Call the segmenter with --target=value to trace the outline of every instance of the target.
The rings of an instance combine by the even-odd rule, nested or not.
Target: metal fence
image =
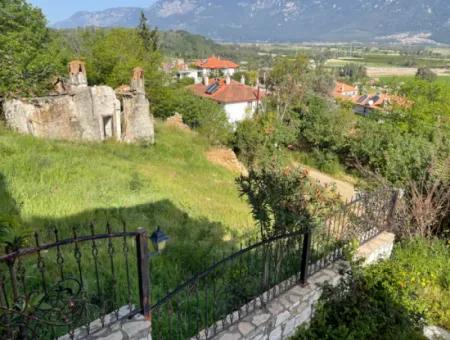
[[[308,228],[263,240],[248,245],[215,263],[210,267],[179,286],[151,307],[153,339],[162,339],[211,338],[258,307],[261,306],[298,283],[305,283],[310,276],[337,260],[343,258],[345,248],[351,240],[356,240],[363,244],[385,230],[393,213],[397,198],[397,193],[387,188],[370,194],[361,194],[354,200],[342,206],[339,211],[312,228]]]
[[[146,242],[146,232],[142,230],[129,232],[124,226],[122,232],[113,232],[108,224],[104,234],[97,233],[92,225],[90,235],[80,236],[74,227],[72,238],[60,239],[58,229],[53,229],[53,243],[41,244],[39,234],[34,234],[34,246],[17,250],[0,257],[0,338],[10,339],[48,339],[67,334],[73,335],[76,328],[83,326],[87,328],[88,332],[92,330],[91,322],[98,319],[101,327],[142,312],[141,299],[143,294],[139,294],[141,268],[147,268],[148,277],[148,260],[142,251],[142,244]],[[118,313],[121,306],[128,306],[127,311]],[[112,317],[105,318],[110,312]]]
[[[0,257],[0,338],[50,339],[66,334],[73,335],[76,328],[83,326],[89,331],[94,331],[93,322],[97,323],[95,330],[110,324],[141,313],[148,319],[152,318],[152,339],[184,339],[198,336],[203,331],[203,337],[210,338],[299,282],[306,282],[308,277],[343,256],[345,247],[350,240],[358,239],[362,244],[386,228],[393,214],[397,198],[396,193],[390,190],[381,190],[371,194],[363,194],[351,202],[342,206],[339,212],[324,220],[317,226],[265,239],[255,239],[242,244],[240,249],[214,262],[209,268],[194,276],[163,296],[156,298],[153,305],[150,298],[151,278],[148,248],[148,235],[145,230],[127,231],[124,225],[121,232],[113,232],[108,224],[104,233],[98,233],[92,225],[89,234],[81,236],[75,228],[72,237],[61,239],[56,228],[52,233],[53,243],[41,244],[39,235],[35,234],[33,247],[17,250]]]

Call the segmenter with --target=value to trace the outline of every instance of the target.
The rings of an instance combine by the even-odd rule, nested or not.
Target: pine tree
[[[153,52],[157,50],[158,50],[159,40],[159,36],[158,29],[156,28],[152,30],[151,30],[149,24],[148,26],[148,21],[143,11],[141,11],[140,21],[137,30],[138,28],[138,33],[144,43],[144,45],[147,51],[149,51]]]

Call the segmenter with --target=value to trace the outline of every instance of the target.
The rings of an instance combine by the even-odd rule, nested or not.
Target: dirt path
[[[356,192],[353,184],[340,180],[336,179],[317,170],[311,168],[305,167],[309,172],[309,176],[319,181],[322,185],[329,184],[335,184],[336,186],[337,192],[341,195],[344,200],[351,200],[355,196]]]

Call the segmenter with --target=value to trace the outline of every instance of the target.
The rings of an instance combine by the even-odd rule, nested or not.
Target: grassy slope
[[[152,211],[149,223],[164,224],[177,224],[173,211],[198,219],[202,218],[223,225],[227,232],[231,230],[243,231],[253,226],[247,203],[238,197],[238,192],[234,182],[235,174],[209,163],[203,155],[208,146],[206,142],[194,134],[171,129],[157,123],[157,142],[155,146],[149,147],[113,143],[97,144],[39,140],[29,136],[19,136],[4,129],[0,130],[0,175],[3,175],[7,194],[3,194],[0,200],[18,201],[22,217],[25,221],[41,225],[54,222],[60,222],[70,216],[75,216],[74,221],[83,219],[83,213],[89,220],[90,212],[99,209],[110,211],[115,208],[125,207],[125,218],[133,224],[145,223],[145,216],[128,212],[137,206],[145,207],[159,205],[159,211]]]

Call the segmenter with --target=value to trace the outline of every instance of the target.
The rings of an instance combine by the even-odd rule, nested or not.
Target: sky
[[[28,0],[28,2],[42,9],[50,24],[60,21],[69,17],[77,11],[93,11],[116,7],[148,7],[156,0]]]

